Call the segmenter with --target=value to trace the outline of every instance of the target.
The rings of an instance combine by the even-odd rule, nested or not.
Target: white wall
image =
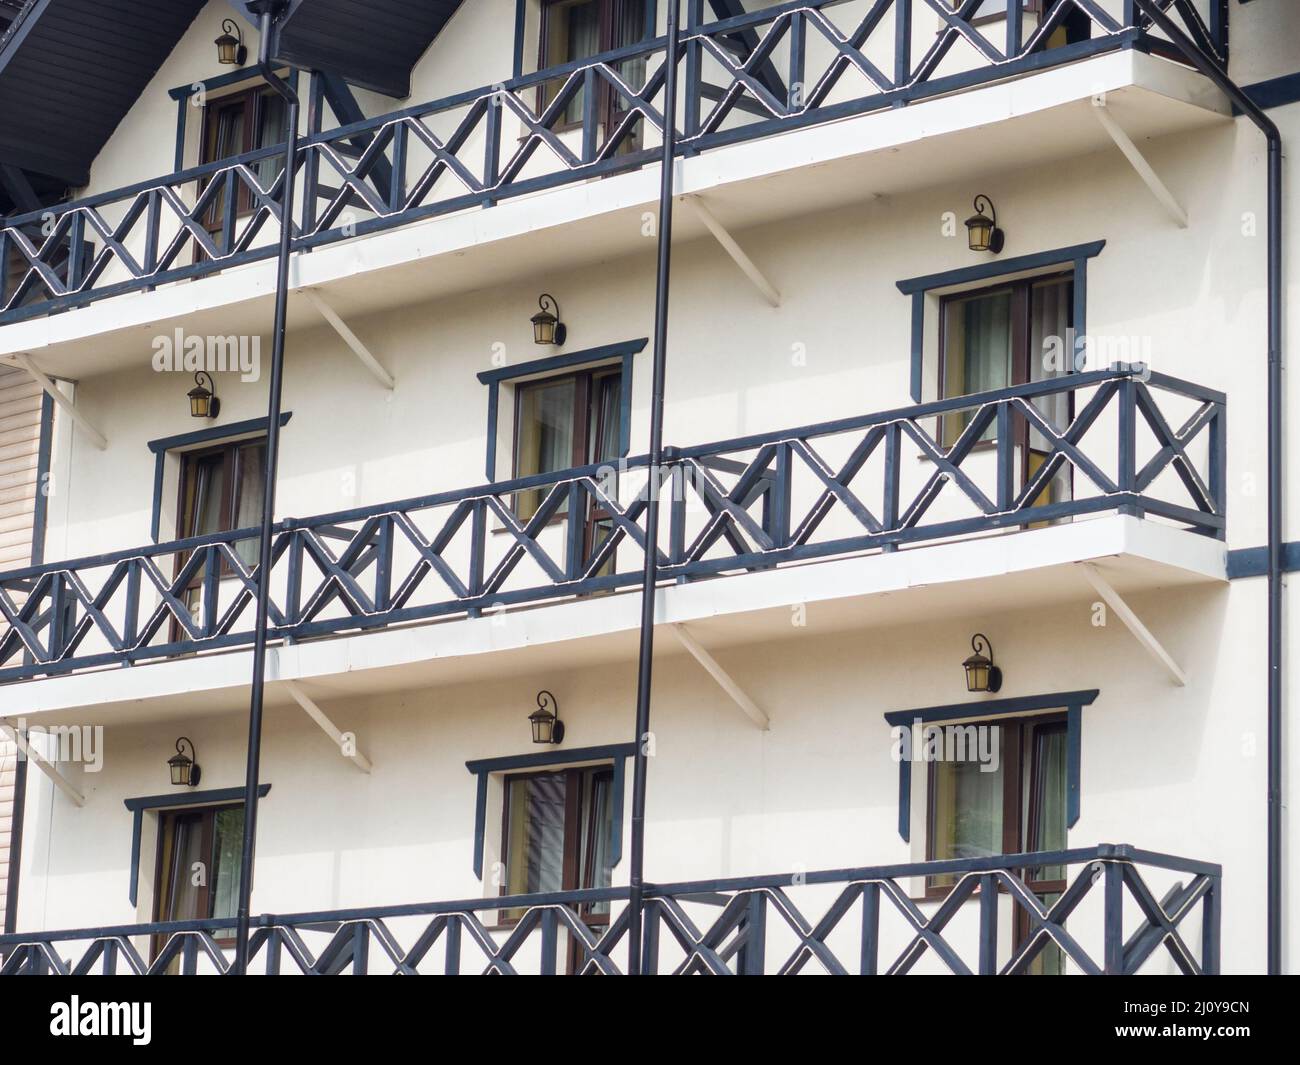
[[[940,621],[894,630],[855,630],[830,638],[799,638],[718,651],[718,657],[772,717],[771,731],[759,732],[688,657],[659,657],[652,725],[656,743],[649,780],[647,877],[657,882],[892,863],[924,858],[924,813],[915,810],[912,848],[897,836],[897,777],[885,711],[965,700],[960,666],[969,634],[966,624]],[[1225,971],[1257,970],[1262,966],[1263,730],[1262,586],[1252,581],[1216,590],[1136,597],[1133,604],[1192,673],[1192,686],[1176,689],[1115,618],[1098,628],[1087,597],[1055,610],[991,615],[984,622],[1007,676],[1003,697],[1100,687],[1098,701],[1083,711],[1082,818],[1068,838],[1071,847],[1112,841],[1224,864],[1225,902],[1223,945]],[[464,761],[532,752],[525,720],[538,687],[556,692],[568,731],[563,750],[629,740],[636,671],[624,663],[577,672],[555,670],[470,687],[454,686],[324,704],[339,728],[353,731],[375,770],[362,775],[297,708],[276,708],[267,718],[262,778],[273,786],[262,807],[254,911],[280,912],[472,897],[490,889],[471,873],[475,783]],[[150,919],[151,844],[147,831],[140,909],[127,904],[131,821],[122,799],[168,791],[165,765],[176,730],[155,725],[108,727],[103,772],[77,777],[88,803],[78,810],[41,779],[32,803],[20,925],[24,927],[67,927]],[[199,754],[205,788],[237,787],[243,782],[243,714],[184,722]],[[1219,656],[1220,632],[1237,631],[1242,641],[1230,663]],[[501,831],[495,819],[487,827],[489,855]],[[1188,926],[1189,943],[1199,943],[1197,925]],[[626,883],[626,857],[614,882]]]
[[[1229,393],[1228,547],[1257,547],[1265,538],[1263,143],[1242,121],[1227,128],[1142,143],[1143,151],[1190,213],[1190,228],[1176,229],[1118,154],[1104,153],[879,200],[737,234],[785,295],[779,311],[765,305],[716,244],[700,240],[675,249],[666,440],[685,445],[907,404],[909,304],[896,280],[973,263],[961,240],[941,235],[943,212],[964,216],[974,190],[997,202],[1012,256],[1104,238],[1108,246],[1089,266],[1089,331],[1151,338],[1153,368]],[[963,700],[957,668],[970,631],[939,618],[929,625],[731,649],[719,655],[774,719],[772,733],[758,733],[687,658],[659,671],[654,726],[660,742],[650,781],[649,876],[659,881],[906,860],[911,852],[895,833],[897,784],[883,711]],[[1099,687],[1103,695],[1084,712],[1083,815],[1070,844],[1121,842],[1225,864],[1224,969],[1263,967],[1264,785],[1264,582],[1248,579],[1222,589],[1135,596],[1134,607],[1192,676],[1187,689],[1172,688],[1119,623],[1093,628],[1090,601],[989,619],[1010,695]],[[635,671],[625,663],[583,671],[330,705],[341,727],[357,729],[376,772],[359,775],[298,712],[277,712],[268,723],[264,778],[275,785],[264,812],[255,908],[271,912],[464,896],[483,890],[469,872],[474,791],[464,760],[527,752],[523,721],[538,686],[560,694],[572,747],[620,741],[629,735]],[[479,483],[486,443],[486,390],[476,379],[501,343],[511,364],[548,353],[530,344],[528,319],[543,288],[560,297],[574,350],[650,334],[654,254],[643,254],[349,322],[398,379],[394,393],[381,390],[328,328],[294,331],[289,341],[279,516],[301,516]],[[20,921],[28,928],[133,920],[125,901],[130,824],[121,799],[166,790],[162,770],[177,728],[113,726],[105,773],[81,779],[90,801],[78,811],[34,776]],[[64,423],[59,444],[66,468],[52,506],[48,558],[72,558],[147,542],[154,466],[146,441],[194,429],[184,406],[189,379],[151,371],[151,336],[142,333],[138,366],[82,381],[76,401],[112,444],[98,453]],[[138,104],[94,169],[96,189],[170,170],[174,105]],[[201,752],[207,788],[241,782],[243,722],[234,714],[184,724]],[[245,385],[221,376],[222,424],[263,414],[266,381]],[[480,39],[511,5],[501,0],[462,8],[442,41]],[[416,69],[415,97],[442,94],[467,73],[434,49]],[[204,15],[154,85],[187,82],[209,37]],[[631,435],[637,452],[647,437],[649,351],[637,358]],[[1275,110],[1289,140],[1300,131],[1300,106]],[[1286,49],[1261,46],[1263,69],[1287,69]],[[1288,249],[1300,233],[1289,214]],[[1300,939],[1289,923],[1292,959]]]

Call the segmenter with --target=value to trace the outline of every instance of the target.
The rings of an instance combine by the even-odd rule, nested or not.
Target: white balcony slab
[[[709,649],[831,632],[899,626],[938,616],[952,618],[1039,609],[1066,602],[1091,602],[1097,596],[1078,566],[1093,562],[1122,595],[1178,586],[1226,584],[1226,549],[1221,542],[1166,525],[1125,516],[1108,516],[1059,526],[807,564],[661,588],[657,610],[659,624],[686,624]],[[276,681],[305,681],[321,699],[427,688],[504,676],[636,659],[640,596],[626,592],[538,606],[475,619],[457,619],[273,647],[268,662],[268,705],[291,706],[292,694]],[[246,707],[251,652],[236,651],[31,681],[4,687],[5,717],[85,724],[236,712]],[[663,655],[686,653],[666,632],[657,645]],[[798,609],[804,624],[791,622]]]
[[[1032,166],[1114,148],[1093,112],[1097,94],[1134,142],[1232,121],[1227,101],[1206,79],[1188,68],[1129,49],[973,90],[711,150],[678,163],[678,189],[682,195],[703,194],[728,232],[906,191]],[[643,216],[657,207],[658,175],[654,168],[582,182],[329,245],[294,258],[292,287],[317,289],[344,319],[594,262],[654,253],[654,242],[644,235]],[[137,363],[150,354],[150,338],[181,324],[192,334],[249,335],[266,331],[276,284],[273,260],[147,291],[120,296],[52,316],[0,327],[0,357],[30,352],[48,373],[79,379]],[[678,242],[712,237],[697,213],[682,210],[674,221]],[[290,301],[289,329],[317,326],[320,315],[302,294]]]

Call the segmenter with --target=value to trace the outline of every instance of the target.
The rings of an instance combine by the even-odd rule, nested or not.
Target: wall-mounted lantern
[[[1002,685],[1002,671],[993,664],[991,643],[983,633],[977,633],[972,637],[971,644],[974,653],[963,662],[966,678],[968,692],[984,692],[995,693],[999,691]]]
[[[191,416],[196,418],[215,419],[220,411],[220,400],[215,394],[215,386],[210,375],[203,371],[198,371],[195,375],[196,387],[188,392]],[[203,385],[205,377],[207,381],[207,386]]]
[[[976,214],[967,219],[965,224],[968,229],[969,245],[970,251],[1000,253],[1005,245],[1005,234],[997,225],[996,209],[987,196],[981,194],[976,196],[973,204]]]
[[[177,786],[196,787],[200,781],[201,770],[196,760],[196,753],[193,743],[186,737],[181,736],[176,742],[176,754],[168,760],[172,785]],[[188,757],[184,752],[183,745],[188,745],[190,753]]]
[[[532,317],[531,322],[533,327],[535,343],[544,346],[564,346],[568,330],[559,317],[560,312],[557,301],[550,294],[544,293],[539,298],[540,311]]]
[[[222,33],[215,41],[218,51],[218,60],[221,65],[240,66],[245,65],[247,58],[247,49],[242,40],[242,32],[238,24],[231,19],[227,18],[222,21]]]
[[[538,709],[529,716],[532,732],[532,736],[534,744],[558,744],[563,741],[565,730],[564,724],[558,717],[558,705],[554,695],[544,690],[537,694]]]

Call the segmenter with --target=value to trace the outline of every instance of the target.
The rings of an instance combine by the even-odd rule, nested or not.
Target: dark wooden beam
[[[329,73],[321,73],[321,82],[325,99],[341,125],[348,125],[366,119],[348,83],[339,76]],[[392,166],[387,158],[383,157],[376,161],[369,174],[369,181],[382,196],[387,197],[392,188]],[[364,133],[348,139],[347,143],[356,149],[358,156],[368,148],[374,138],[370,133]]]
[[[788,101],[788,91],[778,71],[769,59],[761,63],[753,72],[755,76],[773,96],[782,101]],[[754,28],[748,27],[725,36],[740,46],[742,60],[752,54],[759,44],[759,36]],[[718,19],[734,18],[747,13],[740,0],[709,0],[710,5]]]

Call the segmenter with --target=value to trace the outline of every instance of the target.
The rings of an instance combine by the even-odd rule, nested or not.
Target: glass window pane
[[[209,882],[211,889],[211,916],[215,918],[230,918],[236,916],[237,910],[244,823],[244,811],[242,806],[218,810],[214,813],[213,844]]]
[[[564,470],[572,467],[574,435],[576,392],[576,379],[569,378],[558,381],[543,382],[520,387],[518,405],[518,438],[516,442],[515,465],[516,476],[521,477]],[[516,510],[521,518],[532,517],[544,496],[540,489],[519,493]]]
[[[506,883],[508,894],[560,891],[563,883],[565,815],[567,796],[567,774],[559,772],[507,779],[507,812]]]
[[[621,415],[621,372],[598,377],[593,380],[594,399],[591,405],[589,436],[591,443],[590,463],[597,463],[617,460],[620,451]]]
[[[546,33],[541,64],[543,68],[557,66],[587,58],[601,52],[600,0],[561,0],[546,7]],[[580,88],[566,105],[563,124],[574,124],[582,122],[584,90]],[[565,82],[560,79],[546,84],[545,102],[550,103]]]
[[[582,797],[578,886],[582,888],[606,888],[612,883],[612,866],[609,859],[610,845],[613,828],[612,803],[613,770],[608,768],[586,770],[582,775]],[[608,913],[609,903],[598,903],[589,908],[590,913]]]
[[[1049,351],[1064,351],[1066,360],[1073,360],[1073,281],[1068,278],[1057,278],[1036,283],[1030,287],[1029,358],[1029,380],[1034,381],[1055,379],[1067,375],[1068,369],[1057,362],[1048,365]],[[1064,392],[1035,398],[1032,403],[1046,421],[1059,431],[1064,431],[1070,423],[1071,395]],[[1071,468],[1068,463],[1062,465],[1048,484],[1045,492],[1039,494],[1032,502],[1042,504],[1066,501],[1071,497]],[[1045,460],[1050,448],[1049,440],[1031,423],[1029,430],[1028,476],[1032,477]]]
[[[226,492],[224,455],[216,454],[193,459],[188,487],[187,511],[184,536],[197,536],[223,531],[222,506]]]
[[[1003,853],[1005,759],[999,756],[995,770],[975,759],[936,761],[932,763],[933,781],[933,808],[931,814],[930,857],[935,860],[986,857]],[[996,728],[998,749],[1005,750],[1005,730],[998,726],[980,726]],[[935,885],[951,885],[956,879],[950,875],[931,878]]]
[[[191,920],[207,916],[199,912],[201,889],[195,882],[196,866],[203,861],[202,846],[202,817],[197,814],[172,815],[166,824],[170,829],[170,857],[167,888],[160,913],[160,920]]]
[[[244,143],[244,129],[245,105],[241,102],[235,105],[222,108],[217,114],[213,153],[209,161],[216,161],[242,154]]]
[[[1066,771],[1067,735],[1063,726],[1040,725],[1033,730],[1026,849],[1030,851],[1065,850],[1067,835],[1067,775]],[[1065,878],[1064,867],[1055,866],[1030,871],[1035,879],[1054,880]]]
[[[1061,722],[1032,725],[1027,751],[1028,755],[1025,820],[1026,828],[1025,851],[1045,851],[1064,850],[1067,846],[1067,731]],[[1029,973],[1039,975],[1059,975],[1065,972],[1065,955],[1055,943],[1048,943],[1031,964]],[[1024,872],[1027,883],[1063,881],[1068,873],[1064,865],[1027,868]],[[1038,898],[1049,907],[1060,897],[1058,893],[1040,893]]]
[[[257,442],[240,448],[237,458],[237,481],[233,528],[240,529],[260,526],[263,512],[265,477],[265,443]],[[238,542],[234,547],[238,556],[247,566],[254,566],[258,560],[259,542],[255,537]]]
[[[639,43],[645,36],[646,18],[646,0],[614,0],[614,25],[611,43],[615,49]],[[639,56],[616,65],[616,69],[621,78],[634,90],[642,89],[646,79],[646,57]],[[616,100],[615,109],[620,113],[627,110],[626,104]]]
[[[1012,293],[1009,289],[972,297],[947,300],[944,305],[943,399],[1008,387],[1011,382],[1012,337],[1011,324]],[[943,435],[945,447],[951,445],[969,422],[974,412],[964,411],[945,417]],[[991,425],[981,439],[994,439],[994,429]]]
[[[257,99],[257,123],[253,147],[258,149],[283,143],[287,126],[286,102],[275,92],[266,92]],[[283,171],[284,157],[278,154],[257,162],[254,167],[260,184],[264,190],[269,188],[271,181]]]
[[[215,162],[242,154],[245,149],[245,104],[241,101],[217,108],[211,115],[212,126],[205,149],[205,156],[200,162]],[[223,225],[226,188],[223,176],[218,175],[208,180],[217,180],[218,186],[207,215],[208,228],[219,228]]]

